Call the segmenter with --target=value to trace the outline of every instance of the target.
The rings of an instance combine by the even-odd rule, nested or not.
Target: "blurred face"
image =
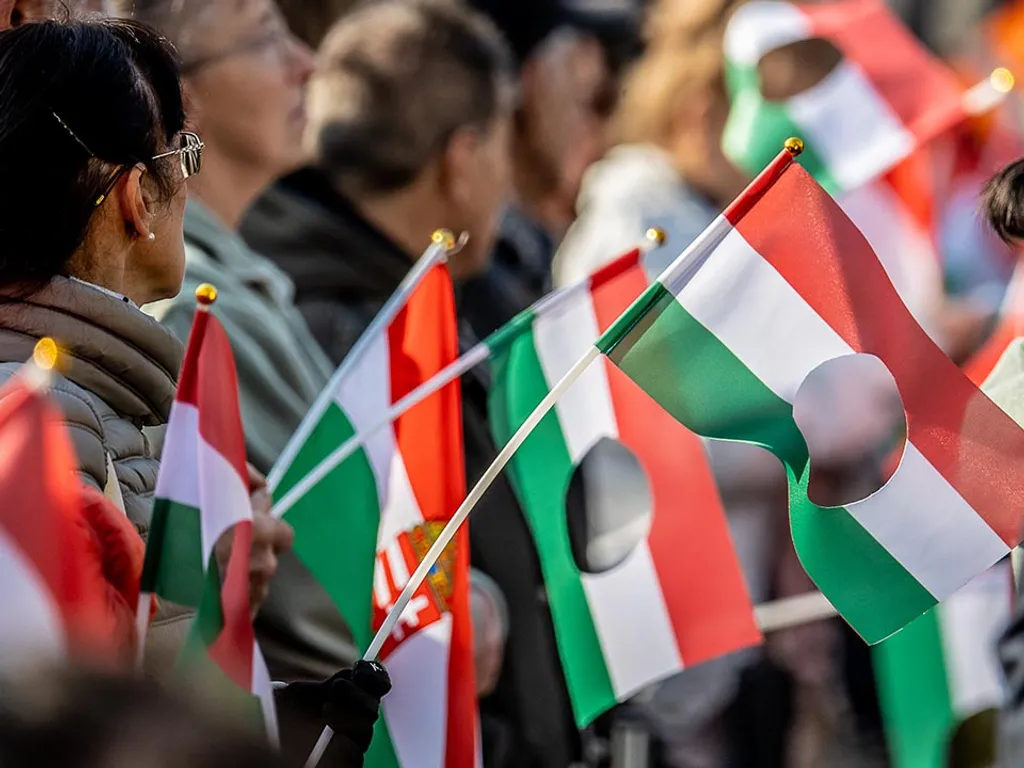
[[[519,127],[520,157],[532,172],[534,189],[520,191],[535,196],[555,196],[563,207],[567,206],[571,215],[584,171],[603,154],[605,147],[605,130],[610,111],[609,93],[614,91],[603,50],[597,40],[567,31],[555,35],[524,68],[522,113]]]
[[[301,165],[304,159],[302,140],[306,118],[304,103],[305,88],[313,69],[312,51],[290,33],[273,0],[214,0],[203,17],[197,20],[195,39],[186,48],[183,67],[191,101],[193,120],[203,135],[211,161],[226,162],[266,176],[267,182]]]
[[[510,152],[512,128],[511,106],[502,109],[485,131],[462,131],[466,135],[453,138],[452,142],[465,142],[464,148],[454,148],[448,151],[461,154],[462,158],[450,163],[452,178],[450,185],[453,231],[469,232],[470,238],[465,247],[450,260],[450,268],[455,279],[464,279],[479,273],[487,267],[497,234],[501,213],[511,190],[511,159]]]

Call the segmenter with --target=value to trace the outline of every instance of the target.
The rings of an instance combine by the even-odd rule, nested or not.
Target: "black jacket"
[[[409,270],[414,259],[369,223],[316,170],[304,169],[284,179],[259,200],[243,224],[242,233],[253,248],[273,259],[296,283],[296,302],[321,345],[336,364],[342,359]],[[517,767],[565,768],[578,755],[578,734],[574,726],[537,557],[525,518],[505,478],[501,476],[481,502],[470,524],[472,565],[493,578],[504,592],[509,605],[510,633],[503,671],[496,692],[480,705],[486,716],[502,722],[514,735]],[[484,365],[463,377],[463,419],[468,482],[475,483],[497,453],[488,427],[487,404],[488,373]],[[462,324],[465,347],[477,341],[467,323]]]

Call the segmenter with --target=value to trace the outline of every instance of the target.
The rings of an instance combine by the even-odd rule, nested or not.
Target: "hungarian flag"
[[[271,743],[277,743],[277,725],[269,673],[255,639],[250,612],[249,563],[252,535],[252,516],[244,438],[239,411],[237,377],[228,337],[218,320],[209,311],[212,290],[202,285],[196,295],[199,299],[167,427],[142,578],[142,592],[199,609],[182,657],[220,681],[249,695],[238,699],[262,721]],[[214,552],[215,543],[230,530],[233,537],[227,569],[222,572]]]
[[[863,235],[818,184],[784,151],[598,341],[597,347],[682,423],[703,436],[762,444],[783,461],[789,475],[792,531],[797,552],[806,570],[832,604],[869,643],[880,642],[1006,556],[1019,539],[1024,502],[1023,431],[952,363],[912,319]],[[810,471],[807,445],[793,417],[793,404],[807,375],[826,362],[852,354],[872,354],[885,365],[898,386],[907,421],[907,440],[900,466],[886,485],[868,498],[837,508],[821,508],[807,498]]]
[[[727,78],[733,106],[722,143],[728,157],[754,175],[769,162],[787,136],[802,136],[809,145],[801,163],[835,199],[868,239],[902,297],[916,317],[926,320],[943,293],[941,261],[934,243],[935,220],[942,202],[936,192],[947,187],[953,170],[930,142],[966,118],[971,105],[953,72],[928,53],[880,0],[846,0],[810,5],[758,0],[742,5],[730,20],[726,34]],[[815,85],[782,101],[769,100],[762,94],[758,64],[765,55],[786,45],[814,39],[827,40],[843,55],[841,61]]]
[[[333,600],[362,649],[367,647],[414,569],[465,495],[460,386],[453,381],[369,437],[365,444],[290,505],[284,517],[295,529],[294,552]],[[433,766],[472,768],[477,754],[477,716],[468,585],[469,567],[468,531],[462,530],[403,613],[381,654],[394,686],[383,702],[383,715],[365,763],[376,768]],[[458,357],[458,337],[451,280],[445,266],[435,266],[427,273],[390,325],[368,343],[361,357],[335,383],[328,403],[283,473],[274,498],[281,500],[328,456],[357,432],[368,432],[387,420],[390,407]]]
[[[86,505],[104,502],[86,494],[76,475],[77,462],[60,412],[41,389],[21,377],[13,377],[0,392],[0,534],[0,667],[12,669],[34,662],[81,656],[114,660],[121,655],[118,640],[119,615],[110,601],[112,586],[105,577],[101,548],[86,515]],[[126,625],[133,632],[131,620]]]
[[[1009,560],[1004,561],[976,578],[946,601],[916,619],[901,631],[873,648],[873,657],[881,707],[894,768],[941,768],[953,764],[949,758],[950,744],[958,728],[971,718],[1000,708],[1005,698],[1003,676],[996,650],[998,641],[1010,618],[1013,602],[1012,575]]]
[[[516,453],[510,466],[511,478],[533,532],[577,724],[582,725],[649,684],[693,665],[760,642],[761,637],[701,439],[677,422],[613,365],[595,363],[561,398]],[[490,396],[491,425],[498,444],[505,444],[562,376],[649,284],[638,250],[599,270],[587,283],[561,291],[519,317],[506,332],[490,338],[495,380]],[[652,513],[649,531],[620,562],[601,572],[583,571],[572,554],[566,496],[576,468],[600,445],[617,445],[637,459],[648,488],[637,488],[627,475],[615,475],[614,488],[601,488],[597,502],[629,517],[628,528],[643,524],[645,511]],[[605,465],[602,474],[617,468]]]

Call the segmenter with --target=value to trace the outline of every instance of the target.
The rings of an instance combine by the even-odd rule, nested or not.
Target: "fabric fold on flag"
[[[583,727],[607,709],[651,683],[699,663],[760,642],[759,631],[702,441],[683,427],[617,369],[602,361],[591,366],[557,403],[515,454],[509,470],[535,539],[577,723]],[[504,444],[573,364],[649,284],[639,250],[631,252],[596,273],[588,282],[521,315],[501,336],[492,337],[495,381],[490,398],[492,428],[498,445]],[[567,515],[567,494],[574,472],[594,447],[611,441],[635,456],[649,489],[650,500],[633,493],[627,478],[621,476],[616,500],[600,500],[642,521],[644,506],[653,502],[651,529],[622,561],[600,572],[584,572],[573,557]]]
[[[821,187],[785,151],[599,340],[596,346],[678,420],[702,436],[762,444],[784,462],[789,476],[791,525],[796,550],[806,570],[831,603],[870,644],[883,640],[1006,556],[1020,538],[1024,470],[1017,459],[1024,449],[1024,432],[943,354],[911,317],[863,235]],[[807,446],[793,417],[793,404],[806,375],[827,361],[853,354],[874,354],[895,379],[906,414],[908,433],[902,460],[888,484],[866,499],[838,508],[821,508],[808,499],[809,461]]]

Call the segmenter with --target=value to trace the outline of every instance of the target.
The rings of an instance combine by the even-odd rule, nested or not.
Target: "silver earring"
[[[155,241],[156,237],[155,233],[151,232],[147,235],[147,240],[151,242]]]

